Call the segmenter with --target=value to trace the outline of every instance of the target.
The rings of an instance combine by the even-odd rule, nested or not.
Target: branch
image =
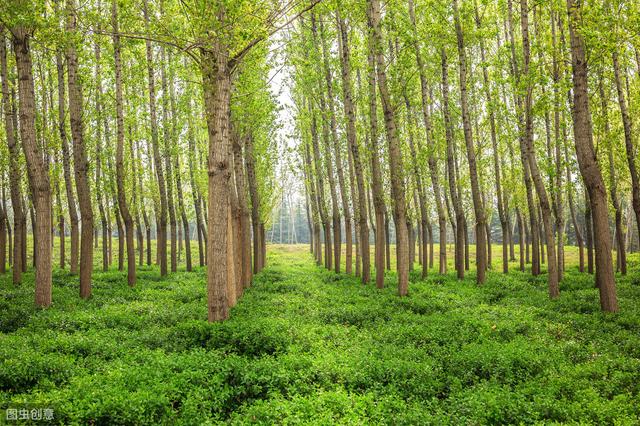
[[[279,31],[290,24],[302,15],[313,8],[323,0],[312,0],[311,4],[306,7],[283,24],[279,26],[274,28],[265,35],[260,36],[255,38],[249,43],[240,51],[230,59],[228,65],[231,72],[235,69],[238,64],[246,55],[252,48],[258,44]]]
[[[183,46],[176,43],[168,40],[164,40],[148,36],[143,34],[125,33],[116,33],[112,31],[94,30],[95,34],[111,36],[112,37],[116,35],[125,38],[139,40],[150,41],[159,43],[174,47],[190,56],[193,60],[199,63],[199,58],[194,54],[190,51],[194,48],[197,47],[197,43],[193,43],[186,46]]]

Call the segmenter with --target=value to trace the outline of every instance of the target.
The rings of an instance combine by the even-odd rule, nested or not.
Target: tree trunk
[[[247,192],[246,179],[243,167],[242,148],[241,142],[239,136],[233,139],[234,170],[240,219],[239,220],[242,272],[241,280],[243,288],[249,287],[252,279],[251,254],[250,213],[246,196]]]
[[[622,275],[626,275],[627,270],[626,263],[626,251],[624,241],[624,232],[622,226],[622,210],[617,192],[617,175],[614,163],[613,146],[613,140],[610,136],[610,131],[608,115],[608,99],[605,92],[602,75],[600,73],[599,80],[599,91],[603,116],[604,132],[603,137],[606,142],[609,166],[609,187],[611,199],[615,214],[615,246],[617,253],[617,261],[618,269]]]
[[[255,164],[255,160],[253,148],[253,136],[250,134],[245,137],[245,166],[247,175],[247,179],[251,204],[251,219],[253,239],[253,273],[256,274],[261,271],[263,264],[261,256],[261,235],[259,227],[260,221],[260,214],[261,202],[257,186]],[[318,234],[314,236],[317,246],[316,251],[320,265],[322,261],[321,245],[319,235],[319,224],[314,231]],[[317,198],[312,193],[312,202],[315,198],[317,204]]]
[[[372,184],[372,195],[375,214],[375,248],[374,252],[376,275],[376,287],[380,289],[384,287],[385,258],[389,261],[389,255],[386,242],[385,230],[389,228],[385,220],[385,214],[386,210],[382,182],[382,177],[379,154],[377,106],[374,50],[372,46],[373,40],[369,36],[368,63],[367,74],[369,110],[370,150],[371,174]]]
[[[175,207],[174,202],[173,186],[172,147],[175,143],[175,126],[171,130],[168,112],[169,112],[169,94],[166,69],[167,60],[166,59],[164,46],[161,46],[161,86],[163,94],[162,101],[162,114],[164,147],[162,155],[166,174],[166,183],[165,183],[170,235],[170,268],[171,272],[177,272],[177,224]],[[172,121],[176,112],[172,111]],[[171,57],[168,61],[171,62]]]
[[[357,185],[357,197],[359,228],[359,239],[362,264],[362,282],[366,284],[370,281],[370,261],[369,238],[369,230],[367,220],[367,194],[364,177],[363,167],[357,140],[355,107],[353,101],[351,79],[351,68],[350,49],[346,25],[340,16],[339,12],[336,12],[337,24],[341,34],[338,37],[341,62],[344,113],[347,118],[347,127],[346,125],[347,139],[353,163],[354,173]],[[345,197],[343,201],[344,208],[348,211],[347,201]],[[345,222],[347,217],[345,213]],[[347,246],[347,254],[349,249]]]
[[[167,249],[166,245],[167,225],[167,195],[158,137],[155,82],[153,58],[153,52],[150,41],[148,38],[145,43],[146,45],[146,53],[148,77],[149,103],[151,127],[151,139],[153,151],[153,160],[155,167],[159,193],[160,197],[160,209],[158,217],[158,228],[156,232],[157,236],[158,258],[160,265],[161,276],[167,275]],[[149,21],[148,0],[144,0],[145,29],[149,33]]]
[[[13,27],[13,46],[16,59],[20,104],[19,102],[20,133],[23,149],[25,154],[29,181],[32,189],[37,218],[34,239],[34,243],[38,252],[35,277],[35,304],[40,307],[47,307],[51,305],[52,287],[51,250],[51,193],[49,179],[49,165],[44,160],[42,149],[38,147],[36,140],[35,123],[35,100],[30,47],[29,43],[31,34],[25,27]],[[26,232],[22,235],[26,236]]]
[[[408,97],[405,91],[404,95],[407,112],[407,130],[413,169],[414,176],[417,195],[418,193],[417,207],[420,212],[421,236],[421,242],[420,240],[422,271],[421,276],[423,279],[427,277],[429,268],[428,249],[428,233],[427,229],[429,220],[428,219],[427,205],[425,189],[423,184],[419,166],[417,153],[414,142],[413,132],[414,120],[411,105]]]
[[[83,106],[83,97],[81,84],[79,80],[77,55],[74,42],[70,42],[67,47],[66,53],[68,76],[69,106],[69,114],[71,126],[75,179],[78,201],[81,214],[80,278],[80,297],[85,299],[91,297],[91,278],[93,266],[93,214],[88,176],[89,165],[85,148],[84,133],[84,124],[82,116]],[[76,7],[75,0],[67,0],[67,33],[75,35],[76,30]]]
[[[500,164],[499,159],[500,156],[497,139],[496,123],[488,72],[488,67],[485,58],[485,45],[484,40],[481,36],[480,41],[480,49],[483,77],[483,86],[489,111],[490,136],[492,144],[495,181],[497,203],[497,207],[501,226],[502,236],[502,257],[503,273],[508,273],[508,265],[509,261],[508,254],[508,246],[509,242],[508,233],[508,223],[507,218],[508,214],[505,209],[502,189]],[[477,6],[474,2],[475,10],[475,20],[477,29],[481,31],[481,21]],[[492,255],[490,247],[488,249],[488,256]],[[487,240],[490,236],[487,231]]]
[[[545,238],[547,246],[547,261],[549,296],[553,298],[559,297],[559,289],[557,267],[557,261],[555,251],[555,239],[553,233],[553,227],[551,219],[552,211],[544,184],[538,167],[533,144],[533,115],[532,111],[533,91],[532,84],[528,83],[525,98],[525,120],[523,146],[528,162],[531,174],[538,196],[544,228]],[[528,79],[530,68],[530,52],[528,26],[528,7],[527,0],[521,0],[521,23],[524,61],[523,74]]]
[[[337,126],[334,105],[333,82],[329,62],[329,55],[326,44],[323,25],[321,20],[320,24],[321,38],[320,42],[322,51],[323,68],[327,91],[326,105],[327,109],[322,105],[325,103],[323,95],[320,99],[324,120],[323,129],[330,123],[331,133],[331,139],[333,146],[333,151],[340,190],[345,226],[346,249],[345,254],[345,270],[347,274],[352,274],[352,223],[346,185],[343,170],[343,164],[337,131]],[[334,241],[334,268],[336,273],[340,273],[341,249],[341,238],[340,211],[337,205],[337,198],[334,205],[335,185],[331,163],[331,153],[328,142],[328,136],[325,132],[327,170],[332,199]],[[315,38],[315,16],[312,11],[311,18]],[[329,117],[328,121],[326,115],[327,110]]]
[[[400,142],[397,133],[395,113],[387,86],[386,67],[383,51],[383,39],[380,21],[381,17],[379,0],[369,0],[368,17],[373,39],[372,46],[375,52],[377,80],[382,102],[389,154],[392,199],[394,200],[394,219],[396,227],[396,247],[398,282],[398,292],[401,297],[408,294],[408,238],[406,226],[406,205],[403,181],[403,163]]]
[[[576,153],[581,174],[588,192],[593,216],[596,251],[596,282],[599,289],[601,309],[606,312],[617,312],[618,308],[614,275],[611,254],[611,238],[608,221],[608,210],[606,188],[598,164],[593,144],[591,117],[589,106],[587,71],[584,42],[578,28],[581,24],[581,0],[567,0],[567,7],[569,19],[573,76],[573,87],[574,101],[572,107]]]
[[[613,51],[612,58],[614,73],[614,78],[618,97],[618,101],[624,132],[626,156],[630,174],[632,187],[632,205],[635,215],[637,224],[640,230],[640,177],[639,179],[636,163],[636,148],[634,144],[632,123],[630,118],[623,88],[617,50]]]
[[[332,261],[331,247],[332,243],[331,238],[331,227],[326,209],[326,204],[324,198],[324,183],[322,177],[321,159],[317,132],[316,117],[310,103],[309,108],[311,116],[312,154],[315,171],[316,172],[311,174],[316,177],[316,187],[318,200],[319,212],[324,232],[324,236],[325,248],[324,252],[325,262],[325,266],[327,269],[331,269]]]
[[[22,234],[23,223],[25,220],[20,187],[21,173],[19,161],[20,155],[20,148],[17,141],[17,129],[14,125],[17,116],[15,102],[11,102],[11,98],[15,98],[15,95],[10,98],[4,29],[0,24],[0,58],[2,85],[2,104],[4,115],[4,120],[9,156],[9,177],[10,195],[13,213],[14,233],[14,240],[12,250],[12,279],[14,285],[19,285],[21,282],[23,263],[22,265],[22,253],[23,247],[26,243],[26,235]]]
[[[127,280],[130,287],[135,286],[136,280],[136,263],[134,247],[134,238],[133,219],[130,213],[126,195],[125,182],[126,178],[125,174],[124,153],[124,120],[122,90],[122,73],[120,43],[120,37],[118,32],[117,5],[117,0],[112,0],[112,24],[114,32],[113,38],[115,73],[116,111],[117,143],[116,148],[116,178],[118,209],[124,222],[127,254]]]
[[[458,279],[463,279],[465,267],[464,262],[465,251],[464,247],[465,243],[465,236],[464,213],[462,209],[461,201],[458,196],[458,183],[456,182],[454,145],[452,125],[449,110],[449,95],[448,68],[446,53],[444,49],[441,50],[442,70],[442,85],[443,103],[442,107],[444,116],[447,151],[447,162],[449,190],[455,216],[455,267]]]
[[[476,281],[479,285],[483,284],[486,279],[487,260],[486,235],[486,220],[484,208],[480,191],[480,186],[477,169],[475,148],[473,139],[470,116],[467,97],[467,72],[466,57],[463,33],[460,22],[458,10],[458,1],[453,0],[454,18],[457,40],[459,59],[459,66],[460,76],[459,81],[464,135],[467,153],[471,185],[473,203],[476,220],[475,228],[476,240],[476,266],[477,270]]]

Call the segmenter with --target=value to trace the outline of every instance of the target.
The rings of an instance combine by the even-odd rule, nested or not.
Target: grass
[[[127,287],[125,271],[94,272],[93,297],[86,302],[78,299],[78,278],[58,269],[54,273],[54,305],[44,312],[33,307],[33,272],[27,273],[21,287],[12,286],[9,273],[0,279],[0,410],[9,407],[53,407],[56,424],[274,424],[512,424],[525,423],[638,424],[640,409],[640,276],[637,255],[631,255],[629,276],[617,280],[621,314],[602,315],[591,275],[578,273],[574,263],[569,265],[559,300],[548,300],[545,274],[535,278],[514,268],[508,276],[490,271],[486,286],[476,287],[473,271],[461,282],[451,273],[445,276],[434,274],[421,281],[418,267],[412,272],[409,297],[397,298],[394,273],[388,273],[383,291],[359,283],[358,278],[335,274],[314,265],[306,245],[269,247],[268,268],[260,274],[224,323],[206,323],[205,271],[179,272],[161,279],[155,266],[138,268],[139,283],[134,289]],[[494,256],[494,269],[500,269],[499,257]]]

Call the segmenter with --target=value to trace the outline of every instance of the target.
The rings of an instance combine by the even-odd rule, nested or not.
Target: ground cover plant
[[[564,296],[557,300],[547,298],[544,276],[534,278],[516,271],[506,275],[490,271],[485,287],[477,287],[472,276],[458,282],[453,272],[445,277],[434,274],[423,280],[418,272],[412,274],[408,298],[397,298],[393,272],[386,276],[391,285],[382,290],[316,266],[306,246],[277,246],[270,250],[268,265],[232,311],[228,322],[207,323],[203,270],[160,278],[157,267],[139,268],[139,286],[128,288],[123,271],[96,272],[92,299],[83,302],[75,297],[79,279],[57,269],[54,275],[54,307],[43,311],[32,306],[33,274],[29,272],[22,287],[14,287],[7,278],[2,281],[0,304],[0,399],[2,406],[53,407],[56,424],[273,424],[500,424],[537,423],[636,424],[640,415],[640,316],[636,308],[640,300],[640,276],[634,271],[618,282],[621,314],[601,314],[592,279],[571,264],[561,288]]]

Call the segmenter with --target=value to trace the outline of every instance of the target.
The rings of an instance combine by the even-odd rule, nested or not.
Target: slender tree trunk
[[[407,112],[407,130],[413,169],[414,176],[417,195],[418,193],[417,207],[420,212],[421,236],[420,246],[421,248],[422,278],[427,278],[429,266],[428,251],[428,233],[427,229],[429,220],[428,217],[426,195],[418,162],[417,152],[415,146],[413,132],[414,120],[411,105],[408,97],[405,91],[404,95]]]
[[[458,1],[453,0],[454,15],[454,19],[456,31],[458,48],[460,78],[459,78],[463,126],[469,169],[474,209],[476,220],[475,228],[476,240],[476,265],[477,269],[476,282],[480,285],[484,283],[486,278],[487,260],[486,243],[487,239],[486,232],[486,220],[484,208],[480,191],[480,186],[477,169],[475,147],[473,141],[470,114],[468,109],[467,90],[467,72],[466,57],[463,32],[461,27],[458,10]]]
[[[23,247],[26,243],[26,235],[22,234],[23,223],[25,219],[20,188],[21,172],[19,161],[20,155],[20,148],[17,141],[17,129],[14,125],[17,116],[15,108],[15,102],[10,102],[15,96],[10,97],[4,29],[0,23],[0,58],[2,85],[2,104],[6,136],[9,154],[9,177],[10,195],[13,213],[14,233],[14,240],[12,249],[12,279],[14,285],[19,285],[21,281],[23,265],[22,260],[22,253]]]
[[[429,91],[421,51],[420,44],[416,36],[415,50],[417,65],[420,79],[421,87],[422,113],[426,139],[428,147],[428,162],[438,218],[439,230],[439,273],[442,274],[446,273],[447,267],[446,244],[446,215],[443,206],[439,178],[438,168],[435,155],[436,147],[431,133],[432,129],[429,107],[431,103],[428,95]],[[416,21],[413,0],[408,0],[409,14],[414,34],[417,35]],[[431,251],[430,264],[433,256]]]
[[[310,103],[309,109],[312,116],[311,130],[312,140],[312,156],[315,169],[315,173],[311,173],[316,177],[316,185],[318,201],[319,211],[324,232],[324,236],[325,248],[324,252],[325,262],[325,266],[327,269],[331,269],[332,261],[331,247],[332,243],[331,238],[331,226],[326,208],[326,204],[324,198],[324,182],[322,178],[323,175],[321,165],[321,159],[317,131],[316,118]]]
[[[442,70],[442,76],[443,112],[445,124],[445,132],[447,148],[447,162],[449,190],[452,203],[455,214],[455,267],[458,279],[463,279],[465,267],[464,262],[465,229],[464,220],[464,214],[462,208],[461,201],[458,196],[458,184],[456,181],[453,132],[449,110],[449,94],[448,67],[446,53],[444,49],[441,50]]]
[[[251,256],[250,212],[247,201],[247,190],[246,179],[243,166],[242,149],[243,148],[239,137],[233,140],[234,168],[234,175],[236,184],[240,221],[239,225],[240,233],[241,256],[242,266],[242,274],[241,281],[244,288],[249,287],[252,279]]]
[[[406,209],[405,192],[403,184],[403,163],[400,142],[397,133],[396,119],[387,85],[386,66],[383,51],[383,39],[380,22],[381,17],[379,0],[369,0],[368,16],[376,62],[377,80],[382,102],[389,154],[392,199],[394,200],[394,219],[396,226],[396,247],[398,282],[398,295],[405,296],[408,292],[408,238],[406,226]]]
[[[631,179],[632,189],[632,205],[635,215],[637,224],[640,230],[640,179],[638,175],[636,159],[636,148],[633,141],[634,134],[633,133],[632,122],[630,118],[623,88],[617,50],[613,51],[612,58],[614,73],[614,77],[618,98],[620,113],[623,125],[625,144],[626,155]]]
[[[585,191],[585,207],[584,216],[585,228],[586,240],[587,262],[587,272],[590,274],[594,274],[594,257],[593,236],[592,217],[590,204],[588,191]]]
[[[331,138],[337,173],[340,190],[345,226],[346,249],[345,254],[345,270],[347,274],[352,274],[352,224],[346,184],[342,167],[343,163],[337,133],[337,127],[334,104],[333,82],[329,62],[329,54],[326,43],[323,24],[321,20],[320,24],[321,38],[320,42],[322,51],[323,69],[327,91],[326,108],[322,106],[325,101],[321,96],[321,107],[324,118],[324,129],[329,123],[331,130]],[[337,206],[337,197],[334,205],[335,185],[331,163],[331,153],[328,142],[328,136],[325,132],[326,154],[328,176],[332,197],[334,244],[334,266],[336,273],[340,272],[341,248],[340,210]],[[315,16],[312,11],[311,18],[315,38]],[[327,121],[327,111],[329,116]]]
[[[261,202],[257,186],[255,164],[255,160],[253,148],[253,136],[249,133],[245,138],[245,166],[247,175],[247,179],[251,204],[251,219],[253,239],[253,271],[255,275],[261,271],[263,263],[261,257],[261,249],[262,243],[260,239],[261,235],[259,227],[260,221],[260,214]],[[319,226],[317,225],[315,231],[318,235],[313,235],[317,245],[316,251],[320,265],[322,262],[322,256],[320,239],[319,234]],[[313,193],[311,193],[312,201],[317,199]]]
[[[156,95],[153,56],[153,51],[151,46],[151,42],[148,38],[146,41],[146,53],[148,77],[149,103],[151,127],[151,139],[153,150],[153,159],[155,167],[159,193],[160,197],[160,207],[157,234],[158,255],[160,266],[161,276],[167,275],[167,249],[166,245],[167,227],[167,194],[159,144],[156,105]],[[145,29],[148,32],[149,21],[148,0],[144,0]]]
[[[136,280],[136,263],[134,247],[134,236],[133,219],[130,212],[126,194],[125,183],[124,144],[124,120],[122,90],[122,72],[120,39],[118,27],[117,0],[113,0],[111,10],[112,24],[114,32],[113,38],[115,73],[116,111],[117,143],[116,146],[116,178],[118,209],[124,222],[127,254],[127,280],[130,287],[135,286]],[[120,234],[119,238],[123,238]]]
[[[389,263],[388,236],[388,224],[385,220],[385,214],[386,210],[382,182],[382,176],[379,156],[377,107],[375,65],[375,61],[372,44],[373,40],[369,36],[368,63],[367,74],[369,110],[370,149],[371,155],[370,155],[372,187],[372,195],[375,214],[375,248],[374,252],[376,275],[376,288],[384,288],[385,258]]]
[[[626,275],[627,270],[626,263],[626,251],[624,241],[624,232],[622,226],[622,210],[617,192],[617,175],[614,163],[613,146],[613,141],[610,136],[610,131],[608,115],[608,99],[605,92],[602,75],[600,73],[599,80],[599,94],[600,94],[604,128],[604,139],[608,146],[607,150],[609,166],[609,187],[611,199],[615,214],[615,246],[617,253],[617,261],[618,269],[622,275]]]
[[[560,80],[560,62],[558,55],[556,29],[556,20],[555,13],[552,12],[551,23],[553,56],[552,61],[554,85],[554,121],[555,143],[555,187],[553,191],[555,194],[555,210],[557,239],[558,281],[562,282],[565,266],[564,259],[565,217],[562,195],[563,182],[562,175],[562,145],[566,143],[566,126],[563,118],[561,122],[561,98],[559,94]],[[562,140],[560,136],[561,124],[562,126]]]
[[[391,259],[391,250],[390,221],[388,213],[385,209],[384,215],[385,229],[385,242],[386,248],[385,246],[386,255],[385,253],[386,265],[386,269],[391,271],[390,257]]]
[[[532,186],[532,180],[527,147],[528,147],[528,137],[529,131],[527,125],[528,121],[526,112],[522,113],[518,112],[518,126],[520,131],[519,138],[521,155],[521,159],[523,166],[523,178],[525,185],[529,215],[529,227],[531,231],[532,259],[532,273],[535,277],[540,274],[539,243],[538,234],[538,221]],[[508,0],[508,35],[510,43],[511,57],[511,65],[512,73],[517,82],[521,80],[518,62],[516,56],[512,5],[512,1]],[[514,96],[518,111],[525,111],[525,105],[527,101],[522,99],[522,96],[516,91]],[[525,98],[529,98],[530,87]],[[525,75],[529,74],[527,69]]]
[[[559,296],[559,289],[557,267],[557,261],[555,251],[555,239],[553,233],[553,226],[551,220],[552,210],[542,178],[540,174],[535,154],[533,143],[533,115],[532,111],[533,89],[532,84],[528,83],[525,98],[525,120],[523,144],[531,174],[538,196],[544,228],[545,238],[547,246],[547,253],[548,287],[550,297],[555,298]],[[528,79],[530,68],[530,52],[528,26],[528,7],[527,0],[521,0],[521,23],[523,46],[524,65],[523,70],[523,75]]]
[[[66,53],[68,76],[69,106],[69,114],[71,126],[75,179],[81,216],[80,280],[80,297],[85,299],[91,297],[91,278],[93,266],[93,214],[88,176],[89,165],[85,148],[84,133],[84,123],[82,118],[83,102],[82,88],[78,75],[78,62],[74,42],[70,42],[67,47]],[[67,32],[74,35],[76,31],[76,7],[75,0],[67,0]]]
[[[483,76],[483,86],[489,111],[490,136],[492,144],[495,181],[497,203],[497,207],[501,226],[502,236],[502,257],[503,273],[508,273],[508,265],[509,261],[508,254],[508,243],[509,245],[507,213],[505,209],[502,188],[500,164],[499,158],[500,154],[497,141],[495,115],[492,98],[487,64],[485,58],[485,46],[484,39],[481,37],[479,41]],[[477,29],[481,31],[481,21],[477,5],[475,4],[475,20]],[[492,254],[489,246],[488,253],[488,257]],[[487,239],[489,239],[489,233],[487,233]]]
[[[608,221],[608,207],[606,190],[594,150],[588,92],[587,71],[584,42],[578,28],[581,24],[581,0],[567,0],[567,7],[569,19],[573,76],[573,87],[574,101],[572,107],[576,151],[579,167],[587,189],[593,215],[596,252],[596,282],[599,289],[601,309],[606,312],[618,312],[618,307],[611,252],[611,238]]]
[[[367,220],[367,214],[366,189],[362,162],[358,145],[356,127],[356,115],[352,95],[350,49],[347,28],[345,23],[340,16],[339,12],[336,12],[337,23],[340,33],[338,40],[341,62],[344,113],[347,118],[347,127],[346,125],[347,139],[353,164],[354,173],[357,185],[357,195],[359,239],[362,264],[362,282],[366,284],[370,281],[370,261],[369,238],[369,230]],[[343,196],[343,208],[348,211],[348,200]],[[347,219],[347,215],[345,213],[345,223]],[[349,247],[347,247],[347,253],[349,253]]]
[[[63,169],[70,222],[70,272],[77,275],[78,269],[79,247],[79,219],[78,217],[71,173],[71,155],[68,143],[68,138],[66,130],[66,110],[64,72],[62,54],[59,50],[56,55],[56,60],[58,76],[58,98],[59,130],[62,147]]]
[[[171,272],[177,272],[177,227],[176,212],[174,202],[173,186],[172,147],[175,143],[174,129],[171,129],[171,124],[169,118],[169,105],[170,99],[167,78],[166,66],[167,62],[164,46],[161,46],[161,86],[163,94],[162,101],[162,114],[164,147],[162,154],[164,161],[164,168],[166,175],[166,181],[165,185],[166,191],[167,206],[169,221],[170,247],[170,268]],[[176,112],[172,111],[172,121]],[[171,61],[170,55],[168,60]]]

